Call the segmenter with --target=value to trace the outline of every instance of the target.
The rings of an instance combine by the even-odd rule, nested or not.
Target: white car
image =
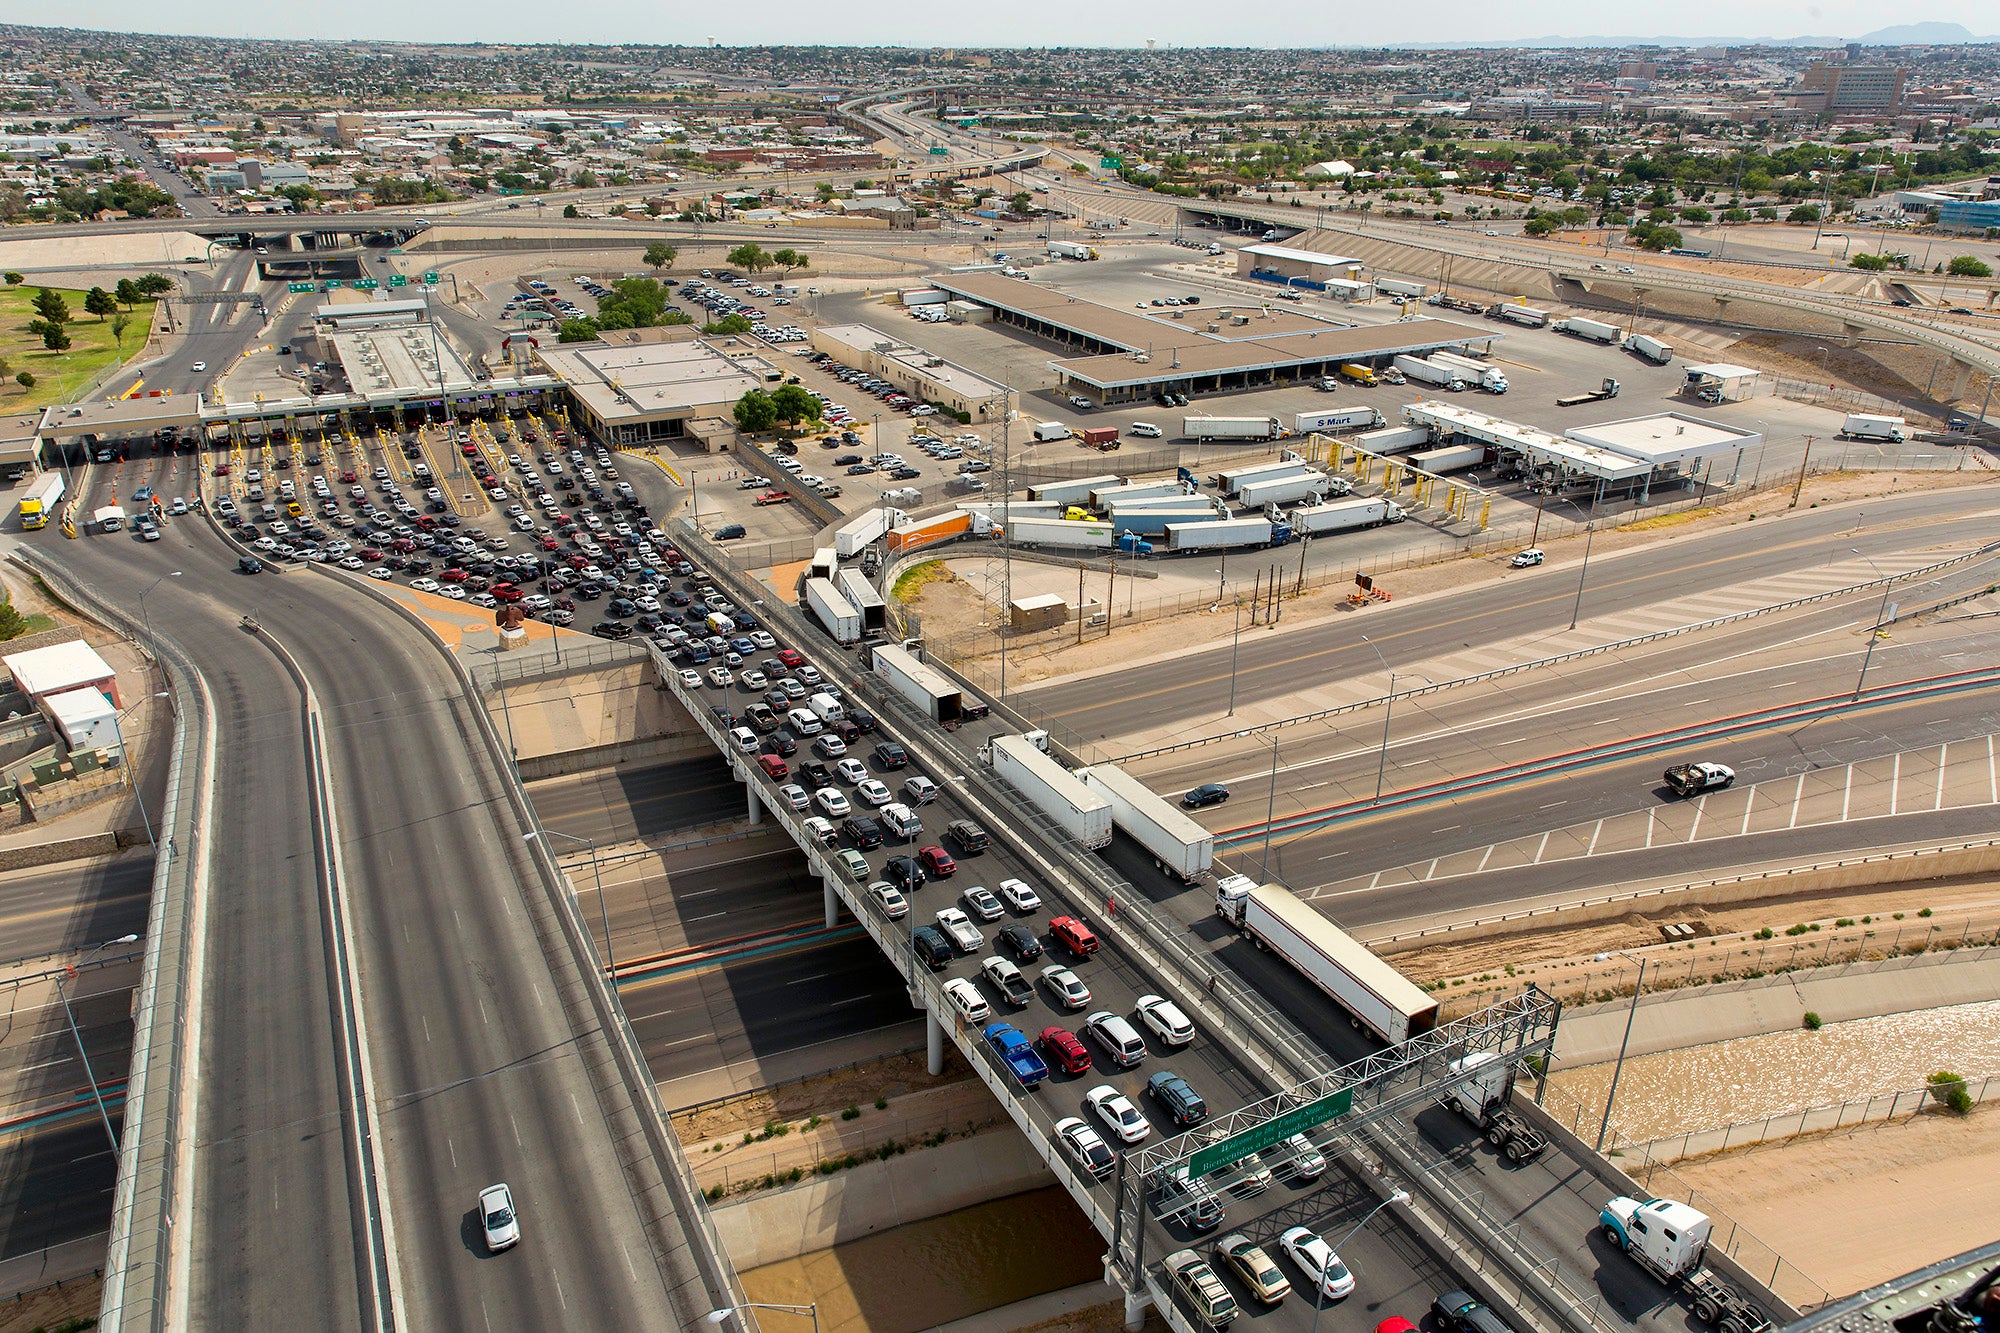
[[[1135,1000],[1135,1012],[1144,1026],[1169,1047],[1183,1047],[1194,1041],[1195,1029],[1184,1013],[1172,1001],[1156,995],[1144,995]]]
[[[767,631],[759,630],[754,632],[749,636],[760,650],[774,650],[777,646],[775,639]]]
[[[439,591],[440,585],[436,580],[427,576],[421,576],[411,581],[410,586],[413,590],[429,593],[435,593]]]
[[[720,666],[709,669],[708,678],[711,684],[718,688],[728,688],[734,684],[734,675],[727,666]]]
[[[1283,1232],[1279,1239],[1280,1248],[1330,1300],[1344,1298],[1356,1289],[1356,1281],[1332,1247],[1320,1236],[1305,1226],[1295,1226]]]
[[[378,581],[387,580],[393,578],[393,571],[380,567],[368,570],[367,577]],[[464,596],[463,590],[459,589],[460,597]]]
[[[955,978],[944,983],[942,988],[947,998],[963,1019],[969,1023],[985,1023],[990,1017],[990,1006],[972,982],[963,978]]]
[[[893,802],[895,797],[888,787],[877,779],[868,778],[857,784],[856,793],[859,798],[871,807],[878,809]]]
[[[846,796],[837,789],[829,787],[819,789],[813,793],[813,801],[828,817],[842,817],[851,813],[852,807]]]
[[[794,811],[803,813],[809,808],[810,799],[803,787],[797,784],[787,783],[778,787],[778,794]]]
[[[767,678],[763,672],[754,668],[743,672],[740,678],[740,682],[744,690],[759,693],[766,691],[770,687]]]
[[[937,799],[939,788],[930,778],[920,775],[916,775],[904,780],[904,792],[913,804],[924,804]]]
[[[1063,1148],[1079,1167],[1099,1180],[1105,1179],[1116,1168],[1116,1156],[1095,1129],[1079,1118],[1069,1117],[1059,1121],[1052,1127]]]
[[[859,759],[850,756],[841,759],[834,766],[833,772],[841,780],[851,784],[860,784],[870,781],[866,767]]]
[[[886,881],[876,881],[868,885],[868,892],[881,906],[885,914],[891,919],[899,919],[908,914],[910,905],[900,890]]]
[[[206,361],[197,361],[190,366],[192,371],[198,373],[205,372],[208,368]]]
[[[997,887],[998,896],[1014,911],[1024,913],[1036,911],[1042,906],[1042,901],[1036,892],[1022,880],[1011,878],[1000,881]]]
[[[1509,561],[1512,568],[1524,568],[1536,566],[1542,564],[1545,559],[1545,552],[1539,548],[1531,548],[1518,553]]]
[[[699,690],[703,683],[700,673],[692,669],[682,669],[678,672],[681,685],[690,690]]]
[[[1001,919],[1005,912],[998,900],[985,888],[975,885],[967,888],[962,895],[963,900],[974,915],[981,920],[989,923]]]
[[[1090,1089],[1084,1096],[1085,1103],[1107,1126],[1116,1137],[1128,1144],[1141,1142],[1151,1134],[1151,1127],[1139,1110],[1131,1101],[1111,1085],[1105,1084]]]
[[[936,912],[934,918],[937,925],[962,953],[971,953],[983,946],[984,938],[982,932],[970,920],[964,912],[956,908],[945,908]]]
[[[838,843],[838,831],[827,819],[817,816],[810,816],[802,821],[810,837],[821,846],[831,847]]]
[[[485,1242],[489,1253],[495,1253],[512,1247],[520,1241],[520,1227],[509,1187],[503,1182],[483,1189],[478,1196],[478,1205]]]
[[[1055,1003],[1065,1010],[1073,1011],[1083,1009],[1091,1003],[1091,992],[1072,969],[1057,964],[1042,968],[1038,975],[1041,984],[1049,990]]]

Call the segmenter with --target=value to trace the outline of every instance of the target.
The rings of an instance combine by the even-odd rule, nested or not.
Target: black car
[[[1146,1093],[1161,1106],[1178,1126],[1185,1128],[1198,1124],[1208,1117],[1208,1110],[1204,1100],[1184,1078],[1170,1071],[1163,1070],[1149,1077]]]
[[[885,878],[906,894],[916,892],[926,881],[926,874],[921,864],[913,857],[898,855],[889,858],[884,867]]]
[[[1181,803],[1184,808],[1197,809],[1226,802],[1230,795],[1229,790],[1225,785],[1218,783],[1206,783],[1191,789],[1182,796]]]
[[[1012,954],[1017,960],[1025,962],[1038,958],[1043,952],[1043,945],[1031,927],[1018,923],[1011,923],[1002,927],[997,934],[997,944]]]
[[[765,753],[771,753],[789,757],[797,752],[797,740],[788,730],[781,728],[765,738],[760,749]]]
[[[247,555],[239,558],[238,566],[239,572],[252,575],[261,573],[264,567],[263,563],[255,557]]]
[[[877,744],[874,750],[875,767],[885,770],[896,770],[908,765],[909,759],[907,751],[898,743],[885,740]]]
[[[1489,1307],[1472,1295],[1462,1290],[1452,1290],[1440,1294],[1433,1301],[1432,1308],[1440,1333],[1513,1333],[1506,1322]]]
[[[865,850],[880,846],[884,840],[881,827],[877,821],[871,817],[862,815],[853,815],[843,821],[842,827],[856,848]]]
[[[805,785],[813,790],[835,786],[833,775],[825,765],[816,761],[809,761],[799,766],[798,772]]]
[[[591,633],[596,636],[614,640],[620,640],[631,637],[633,633],[632,627],[625,623],[606,621],[592,627]]]
[[[925,925],[916,928],[912,933],[912,951],[934,971],[942,970],[950,964],[954,956],[952,947],[942,932],[933,926]]]
[[[952,821],[946,828],[946,837],[958,848],[961,855],[974,856],[983,853],[989,845],[990,839],[985,830],[975,822],[961,819]]]

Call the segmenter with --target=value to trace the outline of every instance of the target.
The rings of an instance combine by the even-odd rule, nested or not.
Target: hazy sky
[[[1989,0],[1927,0],[1917,9],[1872,0],[1681,0],[1669,6],[1614,6],[1580,0],[1433,0],[1422,4],[1298,4],[1245,9],[1209,0],[1094,0],[1077,7],[982,3],[942,5],[932,0],[771,0],[718,7],[673,0],[594,0],[561,6],[542,0],[436,0],[400,5],[369,3],[194,4],[181,0],[75,0],[58,6],[0,0],[0,20],[102,29],[250,37],[321,38],[353,37],[433,41],[545,41],[750,44],[754,43],[1037,46],[1182,45],[1308,46],[1597,35],[1734,36],[1858,35],[1893,24],[1922,20],[1959,21],[1978,34],[2000,33],[2000,9]]]

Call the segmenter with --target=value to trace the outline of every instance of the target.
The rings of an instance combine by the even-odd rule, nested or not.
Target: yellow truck
[[[1372,387],[1378,383],[1377,376],[1371,368],[1360,364],[1349,363],[1340,365],[1339,371],[1340,375],[1359,384]]]

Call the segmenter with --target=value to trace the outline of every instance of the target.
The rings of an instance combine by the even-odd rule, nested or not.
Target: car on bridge
[[[1280,1248],[1306,1275],[1326,1299],[1343,1299],[1356,1289],[1356,1280],[1329,1243],[1308,1227],[1296,1226],[1286,1230],[1279,1238]],[[1461,1333],[1475,1333],[1471,1329]]]
[[[1291,1284],[1282,1271],[1263,1249],[1241,1233],[1232,1232],[1220,1238],[1212,1250],[1218,1264],[1234,1274],[1261,1304],[1277,1305],[1291,1292]]]
[[[1056,1122],[1054,1129],[1057,1140],[1079,1168],[1098,1180],[1107,1179],[1116,1167],[1116,1155],[1098,1132],[1081,1118],[1069,1117]]]
[[[1088,1072],[1092,1066],[1092,1060],[1087,1048],[1075,1034],[1060,1026],[1051,1026],[1043,1029],[1039,1035],[1039,1042],[1051,1065],[1065,1073],[1074,1075]]]
[[[1189,790],[1181,798],[1182,807],[1189,809],[1197,809],[1226,802],[1229,798],[1229,790],[1225,785],[1218,783],[1205,783]]]
[[[1084,1102],[1106,1125],[1115,1136],[1125,1143],[1138,1143],[1150,1136],[1152,1129],[1141,1112],[1127,1097],[1110,1084],[1101,1084],[1085,1093]]]

